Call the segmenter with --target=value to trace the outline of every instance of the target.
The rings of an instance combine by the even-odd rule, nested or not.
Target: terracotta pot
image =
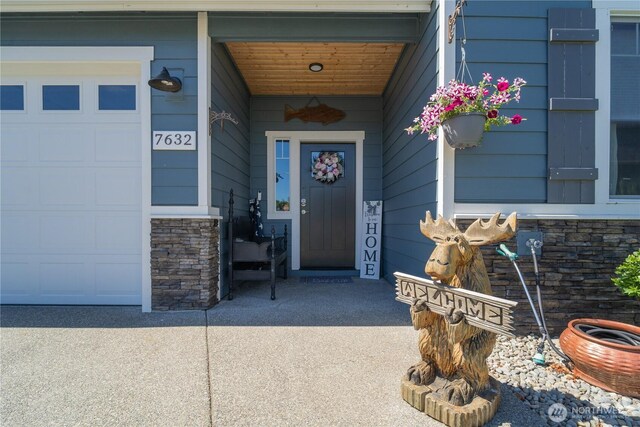
[[[640,346],[624,345],[605,341],[591,336],[577,329],[576,325],[581,324],[629,332],[640,335],[640,327],[618,322],[598,319],[587,319],[583,318],[570,321],[567,328],[562,333],[560,337],[560,345],[563,351],[575,364],[574,373],[589,383],[610,391],[638,398],[640,397]]]
[[[479,146],[483,135],[486,118],[485,114],[481,113],[463,113],[459,115],[446,120],[442,124],[443,131],[445,139],[450,146],[459,149]]]

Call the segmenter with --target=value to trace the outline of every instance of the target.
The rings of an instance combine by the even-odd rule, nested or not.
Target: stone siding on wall
[[[172,218],[168,219],[151,219],[151,267],[152,289],[152,310],[208,309],[218,302],[217,297],[219,277],[219,221],[215,219],[195,219]]]
[[[582,317],[599,318],[640,325],[640,302],[623,295],[611,281],[615,269],[631,253],[640,247],[640,220],[518,220],[518,231],[540,231],[543,235],[542,253],[538,260],[541,277],[541,288],[547,326],[552,334],[559,334],[571,319]],[[496,254],[496,245],[483,247],[482,252],[491,282],[494,295],[518,302],[514,317],[515,325],[518,333],[538,332],[538,328],[516,272],[509,260]],[[531,294],[535,301],[535,280],[532,256],[521,255],[518,264],[525,277]],[[458,220],[457,223],[463,231],[473,220]],[[517,249],[515,237],[506,244],[512,252]]]

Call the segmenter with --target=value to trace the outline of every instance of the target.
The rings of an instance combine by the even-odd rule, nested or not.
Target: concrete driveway
[[[247,284],[240,287],[233,301],[225,301],[208,311],[142,314],[139,307],[2,307],[0,338],[1,397],[0,424],[4,426],[76,425],[105,426],[123,425],[140,426],[441,426],[405,403],[399,395],[399,380],[406,368],[418,359],[417,334],[411,327],[406,305],[395,302],[393,287],[386,282],[355,279],[353,284],[304,284],[294,279],[278,284],[278,299],[271,302],[267,284]],[[491,425],[538,426],[540,420],[507,390],[503,390],[503,404]]]

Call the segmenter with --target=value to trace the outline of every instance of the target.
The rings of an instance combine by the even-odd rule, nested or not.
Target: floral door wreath
[[[325,183],[332,183],[336,181],[341,177],[344,176],[344,172],[343,157],[337,152],[329,153],[331,152],[322,152],[312,154],[312,175],[315,180]]]

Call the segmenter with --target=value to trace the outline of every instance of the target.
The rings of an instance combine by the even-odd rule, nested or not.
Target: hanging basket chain
[[[448,43],[451,44],[454,39],[454,30],[456,23],[457,18],[461,11],[463,6],[466,2],[466,0],[459,0],[456,4],[453,14],[449,15],[448,20]]]
[[[465,82],[465,74],[468,75],[470,83],[473,84],[473,78],[467,65],[466,56],[466,50],[465,48],[467,40],[465,19],[463,6],[466,0],[462,0],[456,7],[456,13],[460,15],[462,24],[463,34],[460,40],[461,59],[458,71],[455,79],[463,83]]]

